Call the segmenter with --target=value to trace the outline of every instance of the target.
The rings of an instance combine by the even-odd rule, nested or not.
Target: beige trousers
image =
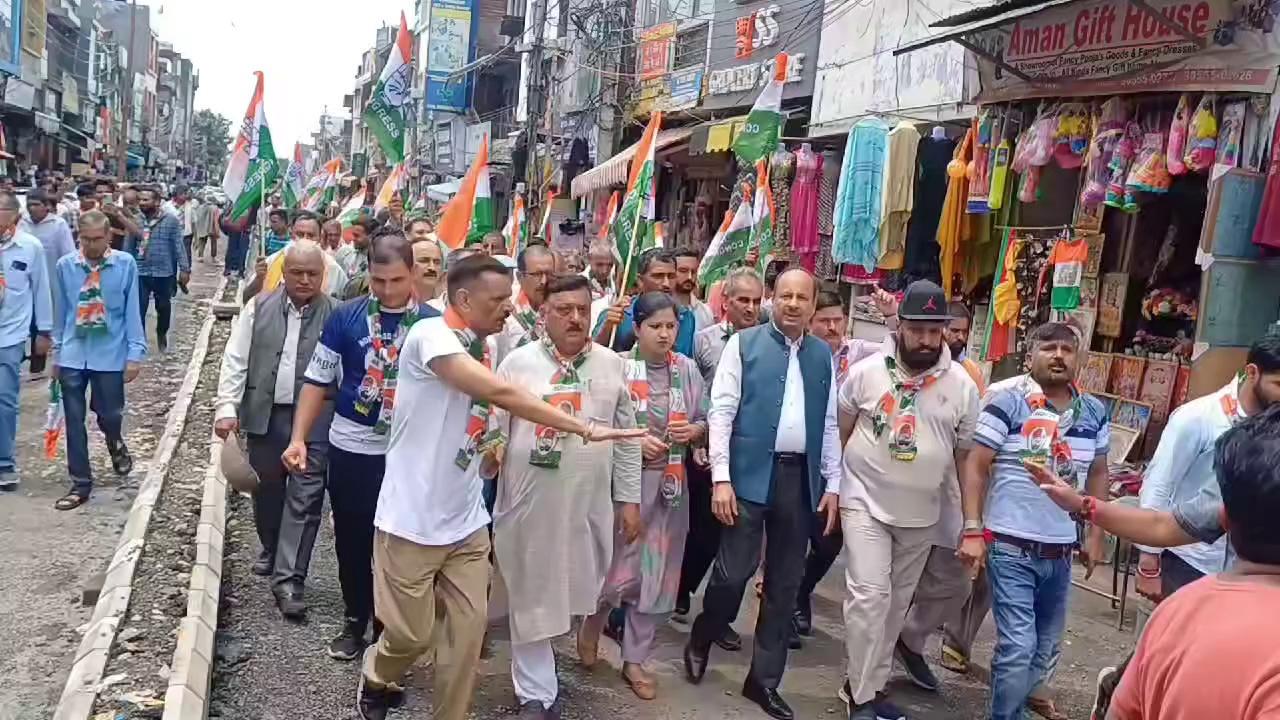
[[[849,681],[854,704],[869,702],[885,687],[891,671],[893,648],[903,627],[910,603],[932,547],[934,527],[902,528],[882,523],[874,518],[861,501],[853,500],[848,507],[841,507],[841,520],[845,546],[847,591],[844,606]]]
[[[368,682],[379,687],[399,682],[410,665],[426,651],[435,650],[433,708],[434,720],[466,720],[474,690],[486,623],[490,566],[490,542],[487,529],[481,528],[460,542],[446,546],[426,546],[377,530],[374,541],[374,603],[378,619],[384,628],[372,652],[366,653],[363,671]]]

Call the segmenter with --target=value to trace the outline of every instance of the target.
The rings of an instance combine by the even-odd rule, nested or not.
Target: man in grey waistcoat
[[[747,584],[759,566],[763,536],[768,535],[763,600],[756,626],[753,660],[741,693],[773,718],[791,720],[795,714],[777,692],[785,668],[794,602],[803,575],[805,554],[814,523],[821,522],[828,533],[836,524],[842,467],[831,353],[826,343],[808,334],[818,289],[816,278],[798,267],[783,272],[776,282],[770,323],[738,332],[728,339],[716,371],[708,414],[712,476],[712,511],[724,526],[701,614],[696,620],[683,656],[689,682],[699,683],[706,672],[711,646],[735,616]]]
[[[688,622],[692,595],[701,585],[716,556],[722,526],[711,510],[712,485],[709,461],[698,449],[686,461],[690,501],[690,527],[682,564],[681,577],[673,619],[682,623]],[[737,333],[757,325],[763,293],[763,281],[752,268],[741,267],[733,270],[725,277],[723,288],[723,320],[699,331],[694,338],[694,359],[710,392],[721,356],[729,340]],[[725,635],[716,641],[723,649],[735,651],[741,648],[741,639],[732,627],[726,627]]]
[[[322,291],[325,268],[324,251],[313,241],[297,241],[285,253],[281,287],[249,300],[244,306],[226,348],[220,373],[214,430],[223,439],[240,430],[246,435],[249,459],[260,480],[254,495],[254,518],[262,549],[252,572],[272,578],[272,589],[283,617],[296,621],[306,616],[303,588],[321,516],[325,486],[331,401],[311,431],[305,473],[288,473],[280,458],[290,440],[295,404],[305,371],[335,301]]]

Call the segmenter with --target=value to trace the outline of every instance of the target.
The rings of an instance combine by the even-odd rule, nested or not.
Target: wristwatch
[[[965,520],[962,531],[967,532],[979,532],[985,529],[982,520]]]

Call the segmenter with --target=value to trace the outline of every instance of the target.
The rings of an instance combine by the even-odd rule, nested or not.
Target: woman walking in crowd
[[[600,636],[611,607],[625,607],[626,625],[622,645],[623,679],[640,699],[650,700],[656,697],[656,682],[644,666],[652,652],[656,630],[675,609],[686,535],[689,527],[683,457],[691,446],[702,443],[707,432],[702,405],[703,381],[694,361],[671,351],[677,334],[676,305],[668,294],[653,292],[642,295],[634,306],[637,346],[627,354],[627,372],[638,426],[649,429],[641,440],[643,460],[641,503],[642,535],[631,544],[615,533],[615,556],[602,593],[601,610],[585,620],[578,641],[579,654],[587,665],[595,661]]]

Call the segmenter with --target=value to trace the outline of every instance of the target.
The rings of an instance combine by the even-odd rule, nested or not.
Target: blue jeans
[[[125,397],[123,371],[106,372],[59,367],[59,377],[62,389],[69,474],[74,492],[88,498],[93,482],[85,423],[88,409],[93,409],[98,424],[110,448],[121,443]],[[86,407],[86,390],[92,394]]]
[[[227,274],[234,273],[243,276],[246,269],[244,265],[249,245],[249,233],[245,232],[227,233],[226,249],[224,269]]]
[[[988,552],[987,572],[992,592],[992,610],[997,633],[991,668],[992,720],[1018,720],[1023,717],[1023,706],[1033,690],[1052,669],[1065,623],[1071,576],[1070,556],[1056,559],[1034,558],[1021,548],[997,539]]]
[[[25,356],[25,341],[0,349],[0,474],[16,474],[16,466],[14,458],[14,449],[19,413],[20,366]]]

